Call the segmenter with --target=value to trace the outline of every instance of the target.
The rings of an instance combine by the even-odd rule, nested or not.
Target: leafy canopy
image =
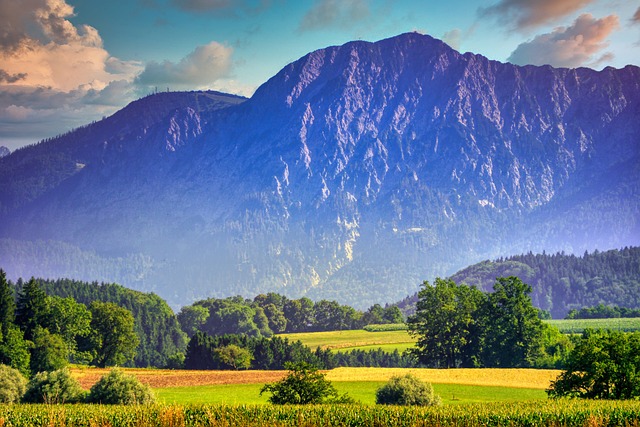
[[[274,404],[310,404],[333,403],[352,403],[352,399],[346,394],[340,396],[335,388],[316,367],[304,362],[293,364],[288,364],[286,368],[290,370],[285,378],[278,382],[267,384],[262,388],[260,394],[267,392],[272,394],[268,400]]]

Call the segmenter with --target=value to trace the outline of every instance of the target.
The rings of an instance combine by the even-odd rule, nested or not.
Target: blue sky
[[[0,0],[0,144],[12,149],[50,137],[110,114],[158,87],[163,90],[213,89],[250,96],[256,88],[287,64],[313,50],[358,39],[374,41],[410,31],[420,31],[441,39],[461,52],[471,51],[502,62],[570,67],[586,66],[598,69],[608,66],[620,68],[628,64],[640,65],[640,0],[308,0]]]

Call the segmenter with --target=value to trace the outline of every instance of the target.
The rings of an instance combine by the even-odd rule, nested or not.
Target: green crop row
[[[574,319],[552,320],[546,320],[545,322],[558,328],[562,333],[569,334],[582,333],[586,328],[597,329],[607,329],[626,332],[631,332],[640,331],[640,318],[610,318],[606,319]]]
[[[43,405],[0,405],[0,426],[5,427],[143,427],[258,426],[327,426],[331,425],[350,426],[469,426],[564,426],[568,427],[599,426],[638,426],[640,422],[640,401],[602,401],[547,400],[534,402],[478,404],[429,408],[353,405],[322,406],[224,405],[159,405],[126,407],[122,406],[82,405],[49,406]]]
[[[394,323],[392,324],[371,324],[364,327],[363,329],[368,332],[377,332],[398,331],[404,331],[408,329],[407,324],[405,323]]]

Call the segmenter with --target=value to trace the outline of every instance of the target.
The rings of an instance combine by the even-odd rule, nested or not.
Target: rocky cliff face
[[[5,222],[1,235],[22,241],[44,239],[65,242],[107,258],[147,259],[144,272],[127,284],[153,290],[177,304],[208,295],[253,294],[266,291],[335,299],[362,307],[378,302],[394,301],[415,290],[423,280],[446,274],[477,260],[522,251],[603,249],[639,243],[640,68],[629,66],[622,70],[556,69],[549,67],[518,67],[455,51],[429,36],[406,34],[375,43],[357,42],[316,51],[285,67],[247,100],[216,94],[160,94],[144,99],[108,119],[71,134],[4,157],[0,193]],[[41,159],[44,153],[65,158],[40,172],[25,172],[22,166]],[[17,173],[24,182],[46,182],[29,192],[12,176]]]

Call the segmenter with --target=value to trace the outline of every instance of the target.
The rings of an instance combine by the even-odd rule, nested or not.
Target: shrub
[[[68,369],[64,368],[59,370],[47,372],[41,372],[35,375],[29,382],[27,386],[27,390],[23,398],[23,402],[34,403],[48,403],[52,404],[63,403],[78,403],[84,400],[86,393],[81,387],[77,380],[72,377]]]
[[[409,374],[402,376],[394,376],[384,385],[379,388],[376,392],[376,404],[399,405],[411,405],[430,406],[439,405],[441,401],[440,397],[434,394],[432,385],[421,380]]]
[[[18,402],[24,394],[27,382],[24,376],[17,370],[5,365],[0,365],[0,403],[11,403]]]
[[[274,404],[309,404],[332,403],[353,403],[353,400],[346,394],[340,396],[335,388],[316,367],[304,362],[293,364],[287,363],[287,368],[290,371],[286,377],[280,381],[275,383],[265,385],[261,390],[260,394],[267,392],[272,394],[268,400]]]
[[[149,386],[141,383],[135,376],[127,375],[115,367],[106,375],[101,378],[91,389],[87,400],[91,403],[114,404],[149,404],[155,402],[155,397]]]

